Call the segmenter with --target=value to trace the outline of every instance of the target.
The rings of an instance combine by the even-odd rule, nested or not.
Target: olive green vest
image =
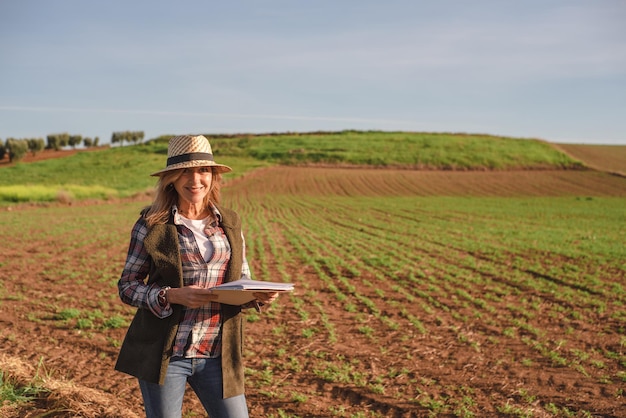
[[[146,309],[138,309],[130,325],[120,351],[116,364],[115,369],[146,381],[163,384],[182,312],[182,305],[172,305],[174,311],[172,315],[161,320]],[[148,284],[156,283],[158,286],[183,287],[182,268],[177,230],[172,218],[167,224],[152,226],[143,242],[152,262]],[[244,368],[242,360],[243,323],[240,306],[221,305],[222,323],[222,346],[223,398],[244,394]],[[221,225],[231,245],[231,256],[224,282],[241,279],[243,259],[243,243],[240,218],[234,211],[219,207],[222,218]]]

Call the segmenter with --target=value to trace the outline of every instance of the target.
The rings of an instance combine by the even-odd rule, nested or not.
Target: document
[[[242,279],[225,283],[211,288],[212,292],[218,295],[217,302],[232,305],[241,305],[247,303],[256,299],[253,293],[263,292],[268,293],[293,291],[295,284],[287,283],[262,281],[247,279]]]

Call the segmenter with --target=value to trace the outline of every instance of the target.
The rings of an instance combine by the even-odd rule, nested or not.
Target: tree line
[[[113,132],[111,139],[111,144],[121,143],[123,145],[124,142],[132,143],[134,144],[142,142],[144,138],[144,131],[119,131],[117,132]]]
[[[68,133],[48,134],[45,141],[43,138],[23,138],[19,139],[13,138],[7,138],[4,142],[0,139],[0,161],[8,154],[10,162],[19,161],[29,152],[34,155],[46,149],[55,150],[59,150],[68,146],[74,148],[82,144],[86,148],[95,147],[99,146],[99,137],[92,138],[79,135],[72,135]],[[113,132],[111,139],[112,144],[128,142],[133,144],[144,141],[144,131],[120,131],[118,132]]]

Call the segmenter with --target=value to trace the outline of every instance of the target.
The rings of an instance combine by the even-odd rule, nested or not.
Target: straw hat
[[[210,144],[207,138],[201,135],[196,136],[188,135],[182,135],[176,136],[170,139],[168,147],[168,155],[166,168],[151,174],[151,176],[157,176],[167,171],[185,168],[207,166],[216,167],[222,173],[233,171],[228,166],[215,163]]]

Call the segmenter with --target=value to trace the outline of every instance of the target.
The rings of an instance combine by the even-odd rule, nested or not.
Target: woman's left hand
[[[264,304],[268,304],[274,302],[278,297],[278,292],[267,293],[265,292],[255,292],[254,295],[256,297],[257,301]]]

